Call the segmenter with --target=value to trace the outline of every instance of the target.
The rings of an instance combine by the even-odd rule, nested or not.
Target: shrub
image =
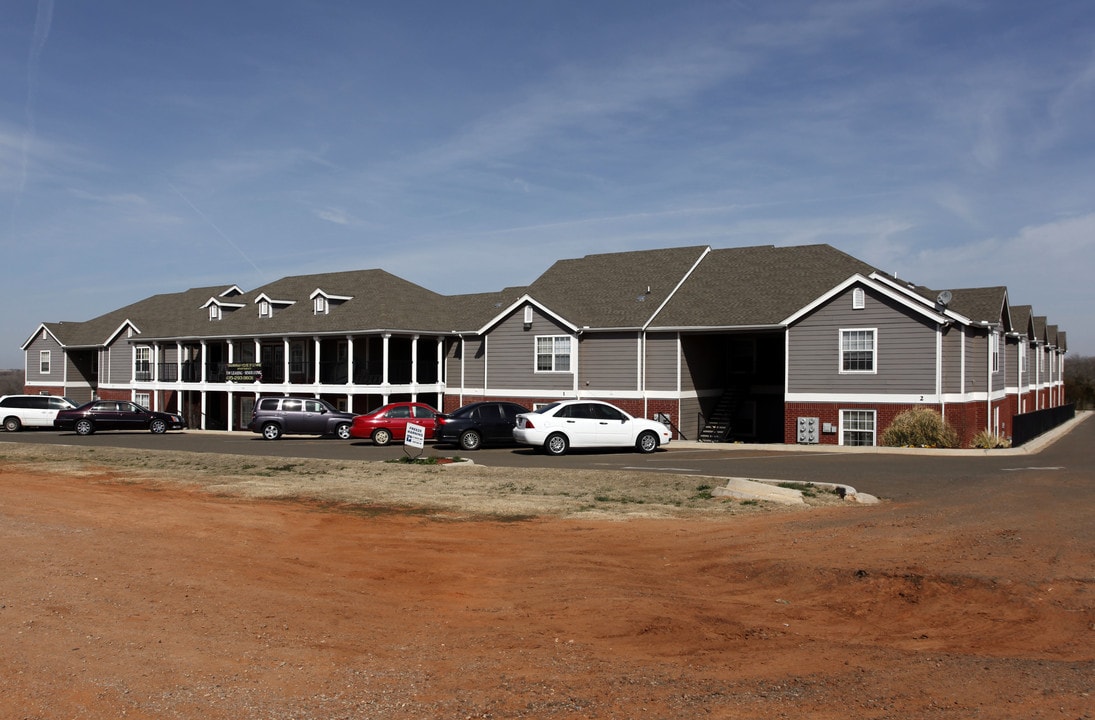
[[[1007,448],[1011,446],[1010,439],[996,435],[986,430],[983,430],[973,437],[971,443],[971,447],[975,448],[986,449]]]
[[[882,445],[893,447],[931,447],[954,448],[959,446],[958,434],[936,411],[925,407],[917,407],[900,413],[882,435]]]

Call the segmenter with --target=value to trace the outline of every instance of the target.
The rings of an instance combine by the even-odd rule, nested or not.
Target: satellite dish
[[[947,306],[951,302],[952,298],[952,294],[949,290],[945,290],[940,292],[937,298],[937,303],[943,306]]]

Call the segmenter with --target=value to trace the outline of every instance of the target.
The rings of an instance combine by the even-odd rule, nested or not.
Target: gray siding
[[[637,333],[604,333],[602,334],[585,334],[580,338],[579,349],[579,378],[584,390],[592,391],[605,390],[635,391],[639,389],[638,363],[639,347]]]
[[[963,329],[959,326],[953,325],[943,330],[942,350],[943,354],[943,393],[964,393],[962,373],[962,350],[965,337]]]
[[[988,353],[989,349],[987,332],[974,330],[969,332],[966,343],[966,392],[985,392],[988,367]]]
[[[789,392],[888,393],[927,394],[935,392],[936,326],[886,298],[867,291],[865,309],[852,310],[852,293],[851,288],[801,320],[789,330]],[[875,373],[840,374],[840,329],[877,329]]]
[[[448,388],[482,388],[485,384],[486,354],[486,339],[481,337],[467,337],[462,343],[458,341],[450,344],[445,356],[445,380]]]
[[[133,352],[132,347],[124,338],[120,338],[106,348],[107,358],[105,378],[103,377],[104,373],[100,372],[100,381],[111,384],[126,383],[133,381]]]
[[[685,397],[680,399],[680,411],[681,415],[677,422],[678,427],[687,439],[692,440],[696,440],[704,422],[702,414],[702,410],[700,399],[696,397]]]
[[[61,383],[65,376],[65,354],[62,348],[50,334],[39,332],[33,342],[27,348],[26,361],[26,384],[47,383]],[[44,375],[40,370],[40,351],[50,351],[50,372]]]
[[[532,327],[525,331],[523,321],[523,308],[518,308],[516,312],[497,325],[489,334],[487,340],[489,359],[487,370],[487,384],[492,389],[521,389],[549,391],[568,391],[574,389],[574,369],[581,358],[575,356],[578,352],[577,340],[572,341],[572,371],[540,373],[535,371],[536,337],[551,335],[573,335],[550,318],[534,311]]]
[[[646,389],[652,391],[676,391],[678,377],[678,335],[673,333],[648,334],[646,341],[645,374]]]

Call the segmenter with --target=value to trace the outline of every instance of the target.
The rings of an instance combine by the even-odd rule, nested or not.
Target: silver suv
[[[348,439],[354,414],[340,411],[322,399],[293,397],[263,397],[256,402],[248,428],[253,432],[260,433],[268,440],[275,440],[285,434],[331,435],[343,439]]]
[[[77,407],[74,402],[65,397],[45,395],[8,395],[0,397],[0,415],[4,429],[10,432],[18,431],[25,427],[40,427],[53,428],[58,411]]]

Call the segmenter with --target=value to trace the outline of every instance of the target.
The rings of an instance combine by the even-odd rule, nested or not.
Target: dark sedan
[[[516,416],[521,413],[528,413],[528,409],[516,403],[496,401],[481,401],[466,405],[449,414],[443,414],[436,417],[435,442],[442,444],[454,444],[467,451],[475,450],[484,444],[514,443],[512,432],[516,422]]]
[[[81,435],[88,435],[101,430],[132,430],[149,431],[155,434],[161,434],[169,430],[180,430],[188,427],[181,415],[149,410],[135,403],[126,401],[96,400],[73,409],[59,411],[53,425],[59,430],[72,430]]]

